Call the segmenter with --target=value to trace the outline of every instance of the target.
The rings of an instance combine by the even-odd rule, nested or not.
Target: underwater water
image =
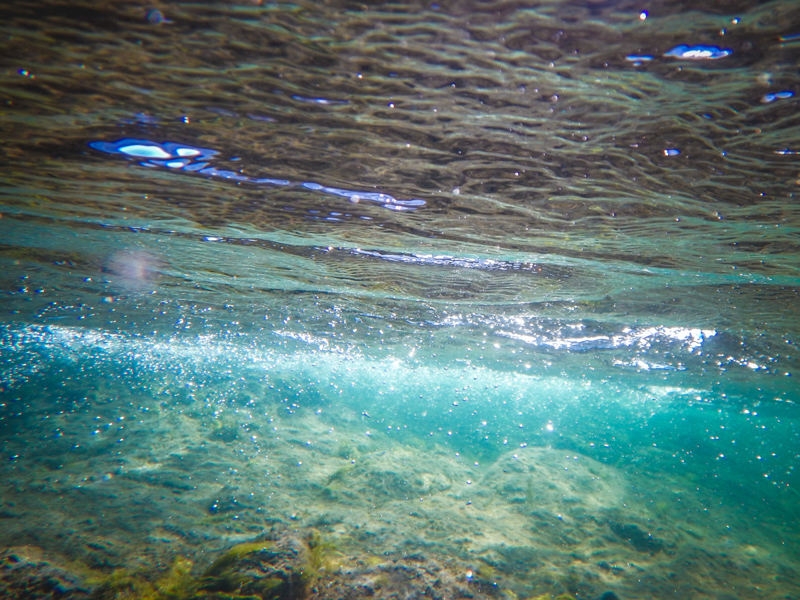
[[[800,206],[796,197],[800,184],[800,13],[792,0],[711,2],[603,0],[387,2],[172,2],[24,0],[0,8],[0,295],[0,596],[10,598],[304,599],[308,598],[693,599],[800,599]]]

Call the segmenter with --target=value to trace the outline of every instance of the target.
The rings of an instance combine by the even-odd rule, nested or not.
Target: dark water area
[[[800,438],[798,434],[800,311],[800,111],[800,13],[793,2],[648,2],[617,1],[356,3],[352,2],[71,2],[10,2],[0,7],[0,505],[0,596],[11,598],[174,599],[495,598],[506,600],[759,599],[800,598]]]

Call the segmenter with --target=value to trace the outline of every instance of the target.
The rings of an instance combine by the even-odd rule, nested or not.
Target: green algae
[[[171,600],[179,600],[192,597],[196,591],[197,587],[196,579],[192,575],[192,571],[193,563],[187,559],[182,557],[177,557],[171,568],[157,581],[155,586],[159,597]]]
[[[266,564],[277,554],[271,553],[275,545],[272,541],[237,544],[220,556],[198,576],[192,574],[193,562],[183,557],[176,558],[172,566],[153,582],[143,573],[132,573],[124,569],[118,569],[109,574],[92,573],[86,580],[93,588],[91,600],[264,600],[288,597],[302,597],[303,593],[286,596],[286,580],[277,575],[260,578],[256,578],[238,572],[244,559],[257,553],[268,553],[260,558],[259,563]]]
[[[203,573],[199,581],[199,593],[193,597],[197,600],[204,598],[257,598],[261,600],[301,598],[305,596],[308,581],[303,568],[295,568],[286,558],[295,559],[297,553],[276,548],[275,543],[271,541],[237,544],[213,562]]]
[[[342,564],[342,554],[331,540],[324,538],[320,532],[312,530],[306,542],[300,546],[300,550],[278,548],[273,541],[248,542],[234,546],[213,561],[199,576],[192,574],[193,562],[180,556],[157,580],[152,581],[143,573],[132,573],[124,569],[118,569],[109,574],[94,574],[87,580],[93,587],[92,600],[275,600],[295,600],[306,597],[310,584],[319,584],[326,576],[339,570]]]
[[[220,576],[225,571],[229,569],[244,557],[249,554],[256,552],[270,549],[274,547],[274,542],[269,541],[265,542],[255,542],[239,544],[233,547],[213,562],[206,570],[203,574],[203,578],[211,578]]]
[[[325,537],[317,530],[312,530],[307,541],[308,550],[304,568],[304,571],[309,581],[315,582],[322,578],[326,573],[335,573],[341,568],[343,561],[343,554],[333,540]]]
[[[93,574],[87,578],[87,582],[94,588],[91,595],[92,600],[187,600],[194,597],[198,588],[198,581],[191,573],[193,563],[184,557],[177,557],[169,569],[162,574],[156,581],[150,581],[143,573],[132,573],[125,569],[117,569],[109,574]]]

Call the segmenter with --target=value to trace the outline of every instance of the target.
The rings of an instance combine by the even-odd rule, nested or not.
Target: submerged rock
[[[299,600],[306,597],[308,577],[302,556],[304,552],[303,544],[298,540],[290,539],[280,545],[270,541],[242,544],[235,546],[212,563],[205,571],[197,584],[197,592],[192,598],[199,600],[207,598],[234,597],[251,597],[266,600]]]
[[[623,524],[612,521],[609,524],[610,529],[618,536],[630,542],[637,551],[641,552],[656,553],[661,552],[664,548],[664,541],[656,538],[649,533],[644,531],[635,524]]]
[[[238,544],[221,554],[202,571],[184,557],[177,557],[172,567],[157,573],[147,569],[134,572],[119,568],[112,572],[93,570],[77,564],[68,567],[60,565],[45,557],[41,549],[27,546],[9,548],[0,555],[0,597],[4,600],[133,600],[243,600],[314,600],[421,598],[439,600],[466,598],[485,600],[497,597],[502,590],[489,571],[479,573],[456,561],[441,562],[419,553],[396,559],[369,555],[345,555],[334,543],[314,530],[304,536],[294,531],[271,535],[272,539]]]
[[[44,557],[40,549],[32,546],[11,547],[0,554],[0,599],[24,598],[30,600],[50,599],[81,600],[90,598],[90,591],[79,575]]]

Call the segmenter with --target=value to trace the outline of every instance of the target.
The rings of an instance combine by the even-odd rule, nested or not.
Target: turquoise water
[[[798,441],[798,169],[797,67],[800,27],[792,2],[714,4],[605,2],[257,3],[17,3],[3,11],[0,86],[3,149],[0,212],[0,435],[2,479],[0,594],[12,598],[418,598],[734,599],[800,597]]]

